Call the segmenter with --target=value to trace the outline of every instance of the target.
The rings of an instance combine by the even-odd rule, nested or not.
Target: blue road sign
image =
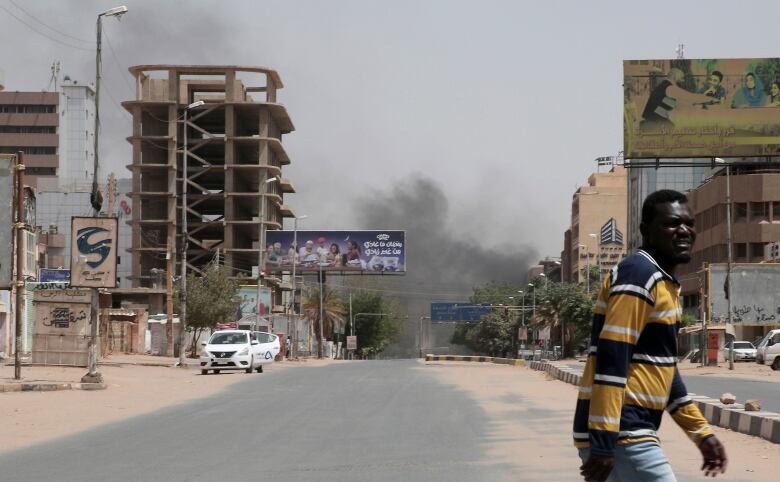
[[[431,321],[436,322],[478,322],[482,316],[489,314],[492,309],[490,305],[482,305],[465,302],[433,302],[431,305]]]

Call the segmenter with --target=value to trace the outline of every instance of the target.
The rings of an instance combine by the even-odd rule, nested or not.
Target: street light
[[[597,258],[596,262],[599,274],[599,284],[600,286],[602,281],[601,260],[601,244],[600,240],[599,235],[594,233],[589,233],[589,237],[593,237],[597,245]]]
[[[102,197],[100,194],[98,186],[99,166],[99,153],[98,149],[99,145],[99,98],[101,81],[102,53],[102,17],[120,17],[128,11],[127,6],[119,6],[100,13],[97,17],[96,70],[95,93],[95,111],[94,134],[94,155],[93,178],[92,191],[90,197],[90,202],[94,211],[94,216],[98,216],[102,206]]]
[[[265,271],[265,248],[266,240],[265,217],[265,211],[267,188],[269,184],[278,180],[277,176],[260,182],[260,215],[258,257],[257,290],[256,317],[256,330],[259,325],[260,315],[262,284],[262,277]]]
[[[93,179],[90,197],[90,203],[93,209],[93,216],[98,217],[102,206],[102,198],[98,187],[99,165],[99,98],[101,74],[101,50],[102,28],[102,17],[107,16],[119,17],[128,11],[127,6],[119,6],[99,14],[96,21],[97,25],[95,96],[94,149]],[[102,382],[103,378],[97,371],[97,343],[99,308],[99,293],[97,288],[91,288],[90,318],[90,336],[88,344],[88,373],[82,378],[82,382]]]
[[[590,268],[589,259],[589,251],[587,246],[582,244],[578,244],[578,248],[584,248],[586,253],[586,277],[585,275],[586,281],[586,291],[589,295],[590,293],[589,272],[589,266]]]
[[[182,230],[181,253],[181,297],[180,320],[179,349],[179,365],[185,368],[184,357],[185,334],[187,318],[187,267],[188,235],[188,216],[187,212],[188,204],[187,196],[188,190],[188,111],[206,104],[204,101],[197,101],[190,104],[184,109],[183,126],[183,158],[182,181],[182,204],[181,208]]]
[[[727,214],[726,218],[727,222],[727,263],[726,286],[727,316],[727,323],[731,326],[733,331],[731,302],[732,294],[731,278],[732,266],[732,233],[731,218],[732,204],[730,190],[730,166],[723,158],[714,158],[715,163],[724,164],[726,171],[726,194]],[[734,340],[737,338],[734,335],[729,353],[729,370],[734,370]]]

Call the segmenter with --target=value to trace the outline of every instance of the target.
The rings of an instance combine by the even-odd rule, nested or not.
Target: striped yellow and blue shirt
[[[689,396],[676,366],[677,334],[682,312],[679,297],[680,285],[674,277],[666,273],[647,252],[640,250],[612,269],[600,290],[594,313],[589,354],[579,389],[574,424],[574,441],[577,448],[589,448],[593,454],[613,455],[616,444],[627,444],[650,440],[658,441],[657,431],[661,423],[663,411],[667,410],[679,426],[697,443],[712,433],[711,428]]]

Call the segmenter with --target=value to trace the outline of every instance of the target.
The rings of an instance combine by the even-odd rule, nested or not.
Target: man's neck
[[[644,247],[640,247],[643,251],[647,252],[666,273],[674,277],[677,264],[678,263],[668,262],[659,257],[659,255],[651,249]]]

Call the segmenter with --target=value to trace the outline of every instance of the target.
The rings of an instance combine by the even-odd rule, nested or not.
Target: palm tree
[[[324,320],[322,333],[325,338],[332,338],[336,322],[343,325],[345,312],[343,303],[336,291],[325,288],[322,295],[322,311],[324,315]],[[322,358],[322,339],[320,339],[320,293],[319,286],[314,286],[305,291],[302,305],[302,309],[312,324],[312,328],[318,341],[318,358]]]

